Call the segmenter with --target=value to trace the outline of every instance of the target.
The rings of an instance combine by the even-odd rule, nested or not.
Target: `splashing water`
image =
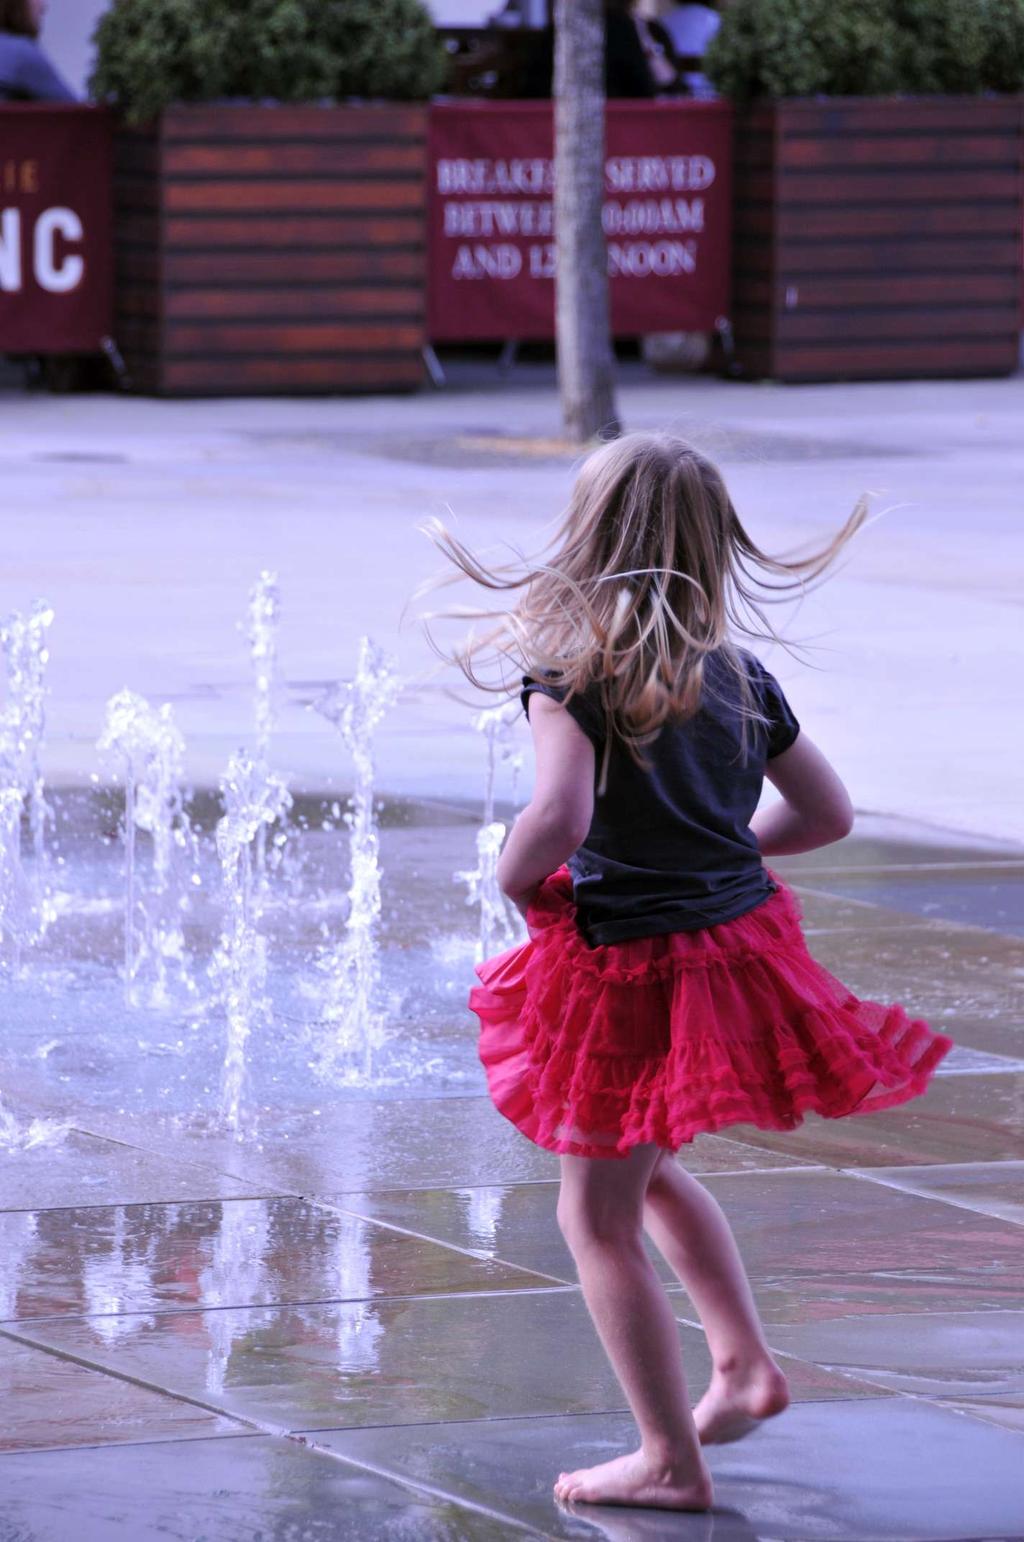
[[[277,634],[280,616],[280,596],[277,573],[264,569],[249,591],[245,633],[249,646],[254,676],[257,759],[268,759],[270,737],[274,728],[275,712],[274,698],[277,670]]]
[[[515,804],[519,777],[523,763],[523,756],[516,744],[512,728],[523,712],[518,702],[508,702],[498,707],[483,710],[472,719],[472,727],[485,736],[487,747],[487,764],[485,787],[483,823],[487,825],[493,821],[496,777],[499,761],[510,765],[512,776],[511,797]]]
[[[24,870],[21,851],[21,830],[24,801],[22,788],[10,786],[0,789],[0,936],[11,946],[13,972],[19,971],[23,947],[38,935],[37,912],[30,884]]]
[[[350,833],[351,874],[345,935],[337,945],[321,954],[318,965],[328,978],[323,998],[323,1020],[328,1032],[317,1073],[351,1086],[372,1082],[374,1053],[385,1042],[384,1021],[379,1004],[380,971],[375,930],[381,907],[381,881],[378,837],[373,806],[374,777],[373,736],[388,707],[396,700],[400,686],[393,661],[366,636],[360,640],[356,674],[352,682],[336,683],[312,705],[336,728],[355,759],[355,786],[344,819]]]
[[[99,750],[118,752],[124,770],[125,916],[124,982],[126,1003],[140,1005],[140,985],[148,983],[147,1005],[159,1007],[169,1004],[172,974],[190,994],[195,991],[186,960],[181,917],[187,905],[186,890],[179,870],[183,856],[194,853],[194,839],[183,804],[182,785],[185,745],[169,703],[154,711],[146,699],[125,689],[108,701],[105,730],[98,743]],[[152,877],[147,893],[140,884],[136,830],[146,831],[152,838]]]
[[[224,930],[210,970],[220,985],[225,1010],[227,1037],[221,1088],[221,1114],[227,1126],[239,1130],[246,1071],[246,1046],[253,1028],[269,1021],[269,1002],[265,992],[267,967],[265,939],[258,929],[258,902],[254,880],[253,846],[259,832],[285,814],[293,801],[282,778],[268,771],[265,764],[240,751],[232,756],[220,784],[226,812],[216,826],[216,841],[225,895]]]
[[[524,940],[526,935],[524,927],[515,923],[519,913],[506,898],[498,885],[496,873],[498,862],[507,827],[499,820],[480,826],[476,836],[477,864],[475,869],[455,873],[455,878],[468,886],[467,905],[479,905],[479,929],[474,951],[475,962],[480,962],[502,948]]]
[[[265,763],[269,761],[269,747],[275,721],[275,694],[277,675],[277,636],[280,618],[280,595],[277,572],[263,569],[256,583],[250,589],[244,631],[248,642],[254,677],[254,708],[257,759]],[[266,893],[267,844],[268,825],[262,822],[257,833],[255,858],[258,887]],[[283,841],[274,850],[278,862],[283,858]]]
[[[475,869],[456,872],[454,878],[468,886],[467,905],[479,905],[479,928],[475,948],[475,961],[480,962],[500,947],[508,947],[526,939],[526,931],[518,911],[505,897],[497,883],[497,865],[506,831],[505,824],[494,820],[495,788],[499,761],[509,763],[512,771],[512,795],[514,801],[523,758],[513,738],[513,725],[521,714],[519,703],[511,702],[481,712],[474,717],[472,726],[486,737],[487,749],[483,822],[476,836],[477,862]]]
[[[6,707],[0,719],[0,764],[3,768],[3,781],[22,789],[27,804],[34,857],[40,874],[45,857],[45,831],[51,813],[46,803],[40,756],[45,727],[45,676],[49,655],[45,636],[54,619],[54,611],[45,601],[37,600],[27,617],[15,611],[0,625],[0,644],[3,648],[6,680]]]

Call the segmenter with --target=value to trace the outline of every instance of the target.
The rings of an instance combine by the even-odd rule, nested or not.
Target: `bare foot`
[[[790,1402],[787,1379],[778,1365],[769,1359],[748,1370],[724,1373],[714,1370],[707,1390],[692,1412],[702,1444],[733,1442],[748,1434],[767,1418],[784,1410]]]
[[[596,1503],[606,1503],[698,1511],[710,1510],[713,1500],[711,1475],[705,1467],[694,1477],[691,1464],[685,1470],[654,1462],[642,1449],[593,1467],[560,1474],[554,1486],[554,1493],[559,1499]]]

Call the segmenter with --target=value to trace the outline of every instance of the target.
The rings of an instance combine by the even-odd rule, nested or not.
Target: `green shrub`
[[[422,0],[116,0],[96,26],[97,62],[89,85],[94,98],[116,104],[133,123],[149,120],[171,103],[234,98],[296,102],[361,97],[412,100],[428,98],[444,81],[445,58]]]
[[[704,62],[707,75],[723,94],[741,102],[755,97],[873,95],[897,93],[980,93],[988,90],[1015,91],[1024,87],[1024,0],[731,0]]]
[[[1003,92],[1014,92],[1024,88],[1024,0],[979,0],[986,17],[986,52],[983,66],[984,78],[992,90]]]

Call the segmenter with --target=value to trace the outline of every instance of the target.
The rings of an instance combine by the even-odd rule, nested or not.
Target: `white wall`
[[[85,95],[85,83],[91,68],[91,48],[90,39],[98,17],[107,7],[107,0],[49,0],[49,6],[44,20],[41,41],[52,61],[75,91],[81,95]]]

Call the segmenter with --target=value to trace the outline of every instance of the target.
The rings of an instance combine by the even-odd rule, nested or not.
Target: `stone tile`
[[[506,1542],[536,1535],[530,1527],[467,1507],[445,1496],[424,1493],[293,1440],[256,1435],[238,1439],[162,1443],[114,1450],[54,1451],[0,1457],[0,1480],[4,1495],[0,1537],[6,1542],[155,1542],[172,1538],[243,1542],[274,1538],[308,1542],[365,1542],[404,1537],[424,1542]]]
[[[728,1136],[745,1144],[835,1167],[858,1168],[929,1164],[991,1163],[1024,1159],[1024,1073],[1008,1073],[935,1077],[921,1096],[904,1105],[873,1114],[854,1115],[830,1120],[810,1114],[799,1128],[785,1132],[762,1130],[748,1123],[728,1127]]]
[[[245,1428],[229,1418],[77,1363],[0,1332],[0,1400],[5,1411],[0,1431],[0,1453],[59,1447],[78,1447],[218,1436],[238,1434]],[[7,1519],[4,1457],[0,1455],[0,1490],[4,1495],[3,1519]]]
[[[971,1274],[923,1268],[887,1269],[864,1272],[823,1271],[810,1273],[751,1274],[751,1285],[758,1310],[764,1323],[810,1323],[842,1317],[970,1310],[983,1311],[1017,1308],[1022,1300],[1024,1266],[1017,1270],[988,1273],[982,1268]],[[697,1320],[692,1305],[676,1309],[680,1319]]]
[[[53,1318],[32,1323],[32,1339],[164,1388],[201,1399],[224,1411],[289,1429],[418,1423],[621,1408],[624,1402],[578,1290],[565,1288],[474,1296],[422,1297],[323,1305],[120,1316],[113,1335],[108,1324],[96,1318]],[[797,1361],[787,1363],[795,1398],[879,1396],[877,1389]],[[710,1378],[710,1362],[702,1331],[679,1327],[688,1378],[696,1397]]]
[[[1024,1058],[1024,940],[968,928],[937,924],[926,927],[900,927],[826,932],[807,939],[811,953],[861,998],[898,1002],[962,1045],[1013,1058]]]
[[[893,1270],[914,1270],[933,1279],[970,1280],[976,1272],[1020,1281],[1024,1263],[1024,1244],[1016,1226],[933,1200],[871,1183],[856,1176],[815,1169],[756,1174],[711,1175],[701,1180],[720,1203],[732,1227],[748,1270],[759,1275],[872,1274]]]
[[[75,1129],[69,1131],[60,1144],[17,1150],[0,1148],[0,1210],[38,1210],[54,1207],[190,1200],[252,1194],[254,1186],[240,1177],[233,1178],[210,1167],[144,1149]]]
[[[863,1169],[863,1176],[873,1181],[922,1195],[940,1199],[1005,1220],[1024,1225],[1024,1161],[1011,1162]]]
[[[534,1145],[496,1111],[488,1096],[375,1100],[342,1098],[325,1091],[322,1108],[264,1114],[254,1135],[241,1140],[187,1121],[183,1127],[171,1119],[148,1115],[144,1121],[111,1112],[96,1113],[90,1128],[167,1157],[184,1156],[265,1191],[274,1189],[308,1196],[350,1190],[480,1183],[518,1182],[558,1177],[558,1157]]]
[[[845,1318],[810,1324],[773,1326],[770,1341],[780,1349],[893,1390],[930,1396],[969,1399],[975,1395],[998,1396],[1004,1404],[1024,1409],[1024,1311],[1008,1311],[932,1313]]]
[[[716,1492],[713,1511],[697,1516],[607,1505],[559,1504],[550,1492],[559,1470],[597,1464],[636,1446],[636,1430],[629,1415],[524,1419],[390,1430],[345,1431],[318,1437],[345,1455],[371,1460],[385,1471],[432,1483],[468,1500],[500,1496],[502,1508],[551,1538],[606,1539],[610,1542],[913,1542],[961,1542],[968,1538],[1018,1538],[1022,1511],[1024,1442],[1020,1436],[920,1401],[889,1397],[868,1401],[798,1403],[741,1442],[707,1449]]]
[[[0,1322],[66,1314],[95,1315],[117,1339],[119,1315],[182,1309],[522,1288],[542,1283],[529,1273],[300,1199],[276,1199],[0,1213]]]

